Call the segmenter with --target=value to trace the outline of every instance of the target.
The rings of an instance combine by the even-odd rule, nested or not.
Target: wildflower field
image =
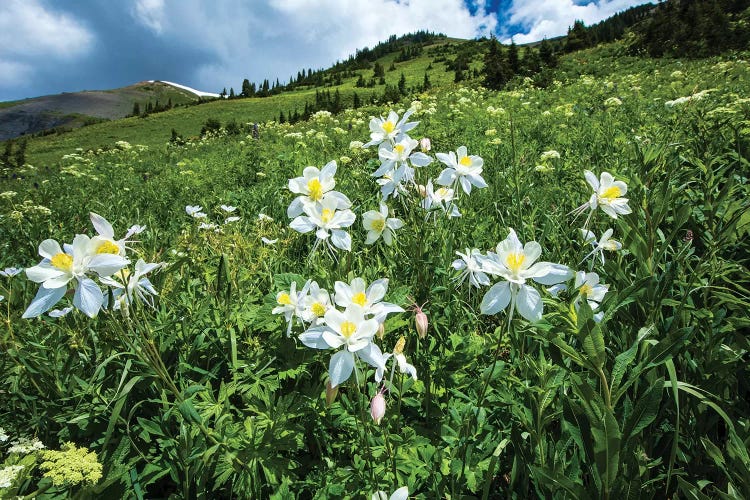
[[[564,56],[550,86],[542,89],[520,80],[506,92],[488,92],[475,83],[441,86],[398,103],[319,114],[295,125],[261,122],[256,135],[215,133],[181,143],[145,146],[112,140],[109,149],[70,151],[56,161],[4,172],[0,184],[0,425],[0,497],[81,498],[641,498],[750,498],[750,314],[749,233],[750,63],[742,54],[694,61],[624,57],[616,44]]]

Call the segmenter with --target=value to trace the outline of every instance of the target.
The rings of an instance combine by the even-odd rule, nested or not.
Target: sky
[[[266,79],[285,82],[303,68],[325,68],[364,47],[371,47],[393,34],[400,35],[422,29],[468,39],[495,34],[501,41],[523,43],[564,35],[577,18],[588,26],[645,0],[116,0],[0,0],[0,102],[63,92],[117,88],[145,80],[167,80],[209,92],[220,92],[223,88],[239,90],[244,77],[256,82]]]

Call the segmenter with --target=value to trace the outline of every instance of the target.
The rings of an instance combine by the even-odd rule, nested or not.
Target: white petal
[[[326,349],[330,348],[329,344],[323,339],[323,332],[326,330],[323,328],[314,328],[307,331],[299,336],[300,341],[306,346],[317,349]]]
[[[542,318],[543,309],[543,305],[540,294],[532,287],[525,285],[521,285],[521,288],[518,294],[516,302],[516,308],[521,315],[523,317],[529,321],[536,322]]]
[[[376,344],[369,342],[366,346],[356,351],[357,356],[362,359],[370,365],[378,369],[385,370],[385,359],[380,349]]]
[[[37,317],[52,308],[63,297],[67,290],[66,286],[55,289],[47,289],[43,287],[40,287],[35,297],[21,317],[25,319]]]
[[[116,273],[129,264],[129,260],[118,255],[108,254],[98,254],[91,258],[88,267],[102,277],[109,276]]]
[[[92,318],[96,316],[101,308],[104,299],[100,288],[94,281],[88,278],[85,278],[79,281],[74,297],[73,305],[85,314]]]
[[[337,348],[344,344],[345,340],[343,336],[333,331],[329,328],[326,328],[322,334],[322,339],[329,347],[333,348]]]
[[[90,212],[90,219],[94,227],[98,234],[106,238],[113,239],[114,237],[114,231],[112,225],[103,217],[93,212]]]
[[[331,240],[334,246],[343,250],[351,251],[351,237],[348,232],[342,230],[334,229],[332,232]]]
[[[535,281],[544,285],[552,285],[566,281],[574,276],[574,272],[568,267],[561,264],[542,262],[536,264],[529,269],[530,274],[534,269],[542,269],[544,270],[529,276]]]
[[[412,164],[419,167],[423,167],[429,165],[434,160],[429,156],[421,152],[417,152],[412,154],[409,158]]]
[[[38,250],[39,251],[39,255],[45,258],[50,259],[59,253],[63,253],[61,248],[57,241],[51,239],[47,239],[40,243]]]
[[[352,353],[345,349],[334,354],[331,358],[329,364],[329,375],[331,387],[334,388],[349,379],[354,367],[354,358]]]
[[[38,265],[26,268],[26,274],[28,279],[37,283],[41,283],[53,278],[55,278],[66,274],[66,273],[52,266],[48,262],[44,261]]]
[[[480,313],[487,315],[492,315],[496,314],[507,307],[510,302],[511,298],[510,284],[506,281],[503,281],[492,286],[485,295],[480,306]]]
[[[309,217],[300,215],[295,218],[290,224],[290,228],[301,233],[307,233],[313,230],[317,227],[310,219]]]

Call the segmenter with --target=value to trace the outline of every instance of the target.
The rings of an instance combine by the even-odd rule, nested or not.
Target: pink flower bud
[[[420,147],[422,151],[422,152],[426,152],[430,151],[431,147],[431,142],[429,138],[423,137],[420,141]]]
[[[332,388],[329,380],[326,385],[325,395],[326,401],[327,406],[330,406],[335,400],[337,396],[338,392],[338,387]]]
[[[421,339],[425,338],[427,332],[428,326],[428,319],[425,313],[420,309],[416,313],[415,321],[418,334]]]
[[[375,423],[379,425],[381,421],[385,414],[386,406],[386,402],[382,392],[378,392],[371,400],[371,404],[370,413]]]

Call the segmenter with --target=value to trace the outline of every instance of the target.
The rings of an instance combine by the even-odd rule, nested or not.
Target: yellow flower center
[[[403,154],[403,153],[405,149],[403,145],[402,144],[398,144],[394,146],[394,151],[399,155]]]
[[[321,219],[323,223],[327,223],[331,221],[333,217],[334,213],[334,211],[328,208],[324,208],[322,211],[321,215]]]
[[[321,303],[320,302],[316,302],[312,304],[311,309],[312,312],[315,316],[320,317],[324,315],[326,311],[326,310],[325,306]]]
[[[277,298],[277,302],[281,305],[291,305],[291,299],[289,294],[285,293],[281,293]]]
[[[590,295],[593,291],[593,287],[589,284],[588,283],[584,283],[580,288],[580,292],[581,296],[586,297]]]
[[[506,265],[511,272],[516,273],[520,270],[525,260],[525,256],[523,253],[515,252],[507,254],[505,261]]]
[[[372,221],[372,228],[373,230],[378,232],[382,232],[385,226],[385,220],[381,219],[377,219]]]
[[[318,201],[322,198],[323,194],[323,188],[318,178],[314,178],[309,180],[307,184],[307,188],[309,192],[309,197],[314,201]]]
[[[391,134],[395,129],[395,125],[392,121],[388,120],[389,121],[384,122],[382,126],[382,128],[387,134]]]
[[[351,335],[355,333],[356,329],[356,325],[354,323],[347,321],[346,321],[341,324],[341,333],[344,337],[348,339]]]
[[[611,202],[615,199],[620,197],[622,193],[619,187],[612,185],[603,192],[599,197],[607,200]]]
[[[401,336],[394,348],[393,353],[397,355],[402,354],[406,343],[404,336]]]
[[[434,193],[440,198],[447,198],[448,194],[449,193],[447,188],[443,187],[441,188],[440,188]]]
[[[471,166],[472,162],[471,158],[468,156],[464,156],[459,160],[459,164],[463,166],[467,167]]]
[[[73,257],[65,253],[58,253],[50,259],[52,266],[62,271],[69,272],[71,271],[73,263]]]
[[[366,295],[364,292],[359,292],[352,297],[352,302],[359,305],[364,307],[366,303],[367,300]]]
[[[609,240],[604,244],[603,248],[610,251],[614,251],[618,250],[619,242],[618,242],[614,240]]]
[[[117,244],[109,240],[105,240],[104,242],[100,244],[96,251],[97,254],[108,254],[119,255],[120,249]]]

